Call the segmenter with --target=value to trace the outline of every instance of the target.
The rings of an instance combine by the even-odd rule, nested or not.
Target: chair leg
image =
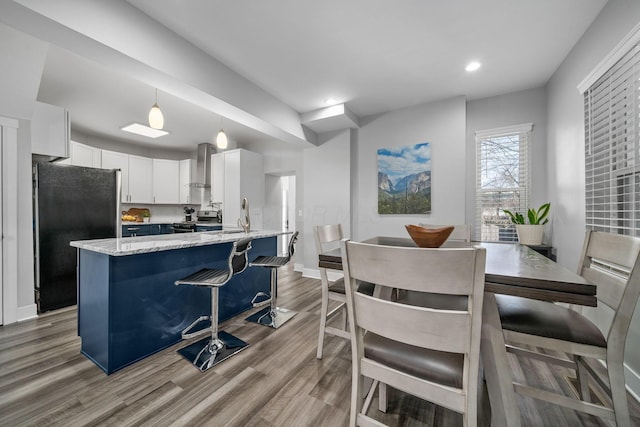
[[[360,375],[360,371],[359,367],[355,367],[356,364],[353,364],[352,375],[352,391],[351,395],[350,418],[349,427],[355,427],[357,424],[357,418],[361,411],[364,403],[362,395],[363,385],[364,378]]]
[[[387,411],[387,406],[388,402],[387,395],[387,385],[384,383],[379,383],[378,388],[379,403],[378,407],[379,411],[386,413]]]
[[[345,331],[347,330],[347,311],[346,304],[345,304],[342,309],[341,312],[341,329]]]
[[[622,362],[609,362],[607,367],[611,392],[611,396],[615,415],[616,423],[618,427],[630,427],[631,425],[627,399],[627,395],[625,386],[624,369]]]
[[[581,358],[575,355],[574,360],[576,366],[576,370],[577,390],[579,394],[580,399],[586,402],[591,402],[591,394],[589,388],[589,374],[586,368],[583,367]]]
[[[320,318],[319,336],[318,339],[317,356],[316,354],[317,359],[322,359],[323,355],[323,348],[327,318],[328,310],[328,287],[322,284],[322,296]]]

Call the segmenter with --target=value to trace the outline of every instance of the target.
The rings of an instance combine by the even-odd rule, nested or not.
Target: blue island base
[[[175,281],[203,268],[227,268],[227,259],[232,246],[231,242],[217,244],[122,256],[113,256],[82,249],[78,249],[78,331],[82,341],[81,352],[109,374],[181,341],[181,332],[197,318],[211,313],[210,289],[186,285],[176,286]],[[267,269],[254,267],[235,276],[219,290],[219,322],[224,321],[251,308],[251,300],[257,292],[269,292],[270,275]],[[253,239],[249,260],[261,255],[275,255],[277,250],[276,236]]]

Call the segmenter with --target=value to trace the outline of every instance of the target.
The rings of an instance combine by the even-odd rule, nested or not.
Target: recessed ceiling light
[[[326,98],[324,101],[326,105],[334,105],[338,103],[338,100],[334,99],[336,98],[328,97],[330,98]]]
[[[471,61],[465,68],[465,70],[468,72],[472,72],[477,70],[481,67],[481,63],[476,61]]]
[[[121,130],[143,136],[151,138],[155,138],[166,135],[170,132],[162,130],[152,128],[142,124],[136,123],[132,123],[132,124],[122,127]]]

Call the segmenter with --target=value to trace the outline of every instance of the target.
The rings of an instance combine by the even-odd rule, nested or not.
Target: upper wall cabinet
[[[129,157],[127,154],[105,150],[102,150],[101,157],[101,167],[104,169],[121,169],[121,202],[125,203],[129,202]]]
[[[101,158],[102,150],[73,141],[70,141],[70,158],[59,161],[58,163],[63,164],[69,164],[77,166],[101,168]]]
[[[69,142],[70,132],[68,111],[63,108],[39,102],[36,102],[33,115],[31,121],[31,145],[33,154],[41,155],[53,158],[67,158],[70,156],[69,147]]]
[[[153,203],[153,162],[151,158],[129,155],[129,183],[130,203]]]
[[[180,161],[161,159],[153,159],[153,202],[160,204],[175,204],[180,203]]]
[[[200,204],[202,190],[189,186],[195,179],[196,170],[195,161],[190,159],[182,160],[154,159],[96,148],[73,141],[70,141],[70,158],[57,161],[62,164],[69,164],[79,166],[121,170],[122,192],[121,203],[166,204]]]
[[[101,149],[89,146],[73,141],[70,144],[71,154],[71,164],[78,166],[101,168]]]
[[[121,169],[122,191],[121,201],[124,203],[145,203],[149,204],[153,203],[153,161],[149,158],[121,153],[107,150],[102,150],[102,169]]]

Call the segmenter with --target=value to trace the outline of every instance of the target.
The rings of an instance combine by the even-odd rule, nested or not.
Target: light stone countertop
[[[171,225],[175,223],[181,223],[184,221],[178,220],[176,221],[161,221],[141,222],[121,221],[121,226],[129,226],[150,225]],[[209,221],[210,222],[204,221],[194,223],[198,226],[222,226],[223,224],[221,223]]]
[[[177,249],[209,245],[236,241],[242,238],[249,237],[256,239],[276,236],[289,233],[281,231],[267,230],[260,230],[252,231],[246,234],[240,230],[228,230],[188,233],[168,234],[119,238],[96,239],[92,240],[72,241],[70,245],[77,248],[113,256],[122,256],[140,254]]]

